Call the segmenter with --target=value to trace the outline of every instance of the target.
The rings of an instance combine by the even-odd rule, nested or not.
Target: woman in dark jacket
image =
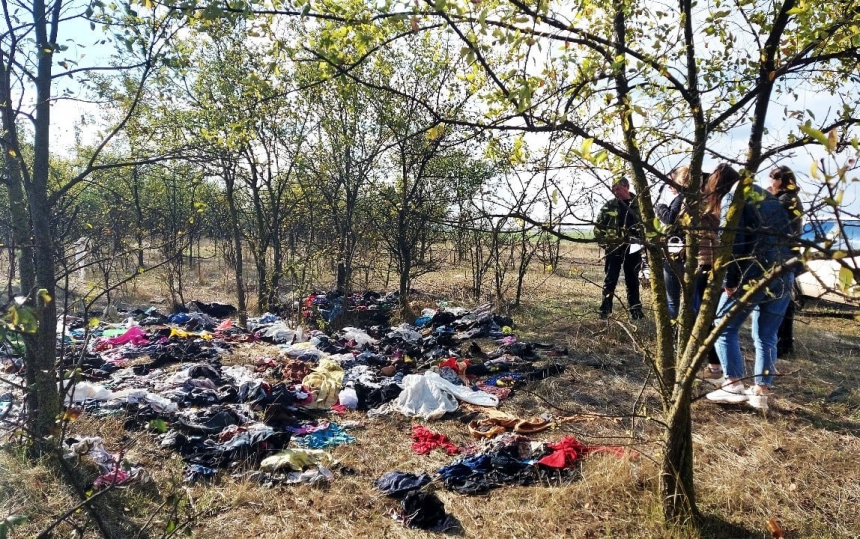
[[[681,192],[689,183],[689,167],[683,166],[672,171],[669,175],[671,182],[667,184],[670,190],[675,196],[669,205],[662,203],[655,205],[655,214],[662,223],[669,226],[670,230],[677,225],[678,220],[684,208],[684,201]],[[679,311],[681,288],[681,277],[683,273],[683,262],[680,257],[681,253],[667,252],[663,270],[667,297],[668,310],[671,318],[676,320]]]
[[[797,242],[803,230],[803,206],[799,196],[799,191],[794,173],[788,166],[778,166],[770,171],[770,185],[767,190],[778,199],[789,216],[793,243],[792,252],[793,256],[799,256],[800,248]],[[790,301],[783,320],[778,330],[777,357],[782,357],[793,352],[793,323],[795,311],[795,301]]]

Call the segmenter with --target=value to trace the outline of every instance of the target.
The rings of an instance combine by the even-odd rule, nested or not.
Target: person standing
[[[786,310],[794,283],[794,272],[784,271],[771,281],[761,290],[751,296],[728,321],[716,342],[716,348],[727,382],[720,388],[706,395],[707,399],[721,403],[746,403],[760,410],[768,410],[768,400],[776,359],[777,330]],[[769,272],[784,265],[791,257],[790,247],[786,239],[790,228],[788,215],[775,197],[757,185],[752,185],[746,194],[741,216],[735,235],[722,294],[717,310],[716,324],[720,324],[745,293],[746,288],[762,278]],[[709,192],[727,193],[722,197],[721,224],[725,228],[728,210],[732,202],[732,187],[741,176],[727,164],[721,164],[708,180]],[[740,347],[738,331],[751,313],[753,318],[752,329],[755,351],[755,369],[754,384],[748,389],[743,385],[744,362]]]
[[[800,257],[800,247],[797,242],[803,231],[803,206],[799,196],[799,191],[794,173],[789,167],[779,166],[772,169],[769,174],[770,184],[767,190],[779,200],[789,217],[791,238],[794,244],[792,248],[792,256]],[[794,300],[790,300],[782,322],[779,327],[777,345],[777,359],[794,352],[793,323],[796,305]]]
[[[689,176],[689,167],[683,166],[670,172],[669,177],[671,182],[667,184],[670,191],[675,195],[670,204],[659,203],[654,206],[655,215],[669,230],[669,241],[681,238],[680,249],[677,253],[671,244],[667,246],[663,270],[669,314],[671,319],[677,319],[679,311],[684,261],[682,256],[686,253],[683,245],[682,232],[678,230],[679,219],[685,209],[684,198],[680,191],[688,186]]]
[[[641,306],[638,275],[642,262],[640,238],[641,219],[638,204],[626,178],[622,177],[610,186],[614,197],[605,203],[598,216],[594,230],[594,235],[600,245],[605,251],[605,277],[602,292],[602,301],[599,312],[600,319],[607,319],[612,311],[614,294],[622,268],[624,273],[629,312],[632,319],[637,320],[644,317]]]

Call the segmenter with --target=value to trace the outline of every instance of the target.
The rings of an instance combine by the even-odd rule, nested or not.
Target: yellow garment
[[[308,449],[284,449],[282,451],[263,460],[260,465],[260,469],[267,472],[272,472],[286,468],[297,471],[301,471],[308,467],[313,466],[322,465],[327,467],[333,465],[334,461],[329,454],[322,450]]]
[[[315,369],[302,380],[302,384],[316,394],[313,402],[305,406],[309,408],[327,409],[338,403],[338,395],[341,388],[344,375],[343,369],[335,362],[327,358],[323,358]]]
[[[171,328],[170,338],[176,337],[185,338],[195,337],[199,337],[205,340],[212,340],[212,335],[208,332],[204,331],[197,333],[193,332],[189,332],[176,328]]]

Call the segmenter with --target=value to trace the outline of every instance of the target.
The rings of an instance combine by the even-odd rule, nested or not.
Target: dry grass
[[[778,394],[767,417],[742,407],[716,406],[702,399],[693,404],[697,497],[705,520],[704,537],[725,538],[767,537],[766,522],[771,517],[781,522],[788,538],[843,538],[860,536],[860,377],[857,366],[860,338],[857,321],[800,313],[796,327],[798,354],[779,364]],[[350,473],[339,472],[330,487],[282,486],[269,489],[233,479],[225,472],[209,484],[182,485],[179,481],[183,465],[176,455],[157,448],[152,433],[123,431],[118,420],[82,419],[73,426],[80,434],[104,436],[111,450],[128,445],[127,460],[145,465],[150,478],[108,495],[100,506],[116,537],[131,537],[149,522],[141,537],[161,537],[168,520],[163,501],[169,494],[180,494],[195,518],[195,537],[274,537],[278,538],[429,537],[434,534],[405,529],[385,514],[396,504],[371,489],[371,481],[387,471],[431,472],[451,459],[440,452],[418,457],[410,449],[409,427],[416,422],[399,416],[368,420],[358,412],[346,417],[365,421],[366,429],[356,431],[357,443],[332,449],[332,453]],[[461,522],[463,537],[688,537],[692,532],[671,533],[661,527],[657,483],[658,429],[653,423],[622,417],[572,423],[534,437],[552,441],[567,433],[588,443],[630,445],[639,452],[638,458],[596,454],[583,460],[580,479],[566,484],[503,488],[482,496],[469,497],[437,490],[447,509]],[[590,413],[623,416],[644,405],[650,414],[659,414],[659,405],[648,383],[648,370],[620,325],[596,320],[597,285],[602,272],[592,251],[578,247],[553,274],[537,272],[529,276],[527,299],[513,314],[519,336],[569,347],[571,353],[565,375],[528,385],[503,404],[502,410],[525,416],[542,413]],[[15,529],[12,537],[32,537],[55,516],[78,502],[51,470],[27,461],[9,447],[0,456],[0,515],[26,512],[31,522]],[[468,301],[468,276],[463,269],[425,276],[415,287],[440,299]],[[455,416],[429,425],[461,445],[469,442],[465,423]],[[240,348],[229,361],[242,364],[273,351],[259,345]],[[219,278],[210,276],[194,298],[230,300],[218,294]],[[647,345],[652,329],[647,320],[630,330]],[[137,285],[143,300],[159,294],[157,282]],[[56,537],[72,537],[75,526],[62,523]],[[85,512],[69,520],[84,523]],[[92,471],[84,467],[80,473],[93,479]],[[97,537],[91,525],[85,535]],[[752,357],[749,341],[745,356]]]

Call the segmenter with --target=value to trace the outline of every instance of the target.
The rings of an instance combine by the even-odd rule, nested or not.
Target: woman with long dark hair
[[[799,196],[799,191],[795,175],[789,167],[779,166],[772,169],[769,174],[770,184],[767,190],[778,199],[788,214],[791,226],[791,238],[794,243],[792,247],[792,253],[795,257],[800,255],[799,239],[803,230],[803,206]],[[790,300],[783,319],[778,331],[777,352],[777,359],[794,352],[793,331],[793,323],[796,306],[795,301]]]
[[[794,283],[794,273],[785,271],[762,287],[759,281],[770,271],[781,266],[791,258],[791,249],[785,240],[790,231],[789,216],[776,198],[757,185],[751,185],[744,193],[745,198],[739,223],[736,229],[722,295],[718,306],[716,323],[719,324],[750,287],[760,287],[727,323],[716,342],[716,349],[727,381],[717,390],[707,394],[708,400],[724,403],[747,403],[754,408],[766,410],[776,359],[777,331],[786,310]],[[709,211],[714,212],[717,206],[716,197],[720,198],[720,222],[725,232],[727,214],[733,198],[732,187],[741,176],[728,165],[721,164],[709,179],[710,194],[707,203]],[[752,331],[756,354],[754,383],[748,390],[743,382],[745,368],[738,335],[740,328],[751,313],[753,318]]]

